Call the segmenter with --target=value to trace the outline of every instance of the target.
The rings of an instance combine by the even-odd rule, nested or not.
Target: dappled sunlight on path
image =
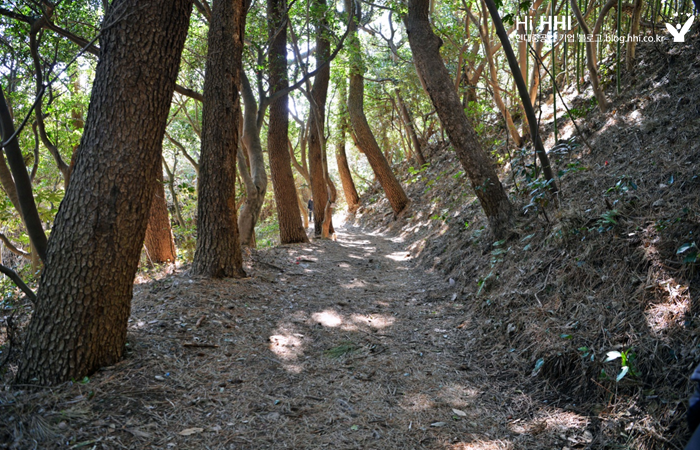
[[[461,292],[447,280],[416,268],[402,243],[355,229],[340,229],[336,240],[322,240],[253,252],[247,263],[248,279],[215,281],[189,278],[186,272],[136,286],[129,332],[129,355],[123,362],[94,374],[87,385],[74,384],[59,392],[66,399],[52,403],[66,416],[62,432],[73,433],[78,441],[102,442],[109,448],[177,448],[256,449],[308,448],[445,449],[545,448],[553,441],[584,435],[586,420],[541,403],[512,387],[499,382],[482,366],[459,326],[465,320]]]

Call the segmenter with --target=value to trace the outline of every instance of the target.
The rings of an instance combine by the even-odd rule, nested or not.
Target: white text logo
[[[681,24],[674,26],[668,23],[665,24],[667,29],[674,39],[674,42],[685,42],[685,35],[689,30],[693,22],[694,18],[692,15],[681,28]]]

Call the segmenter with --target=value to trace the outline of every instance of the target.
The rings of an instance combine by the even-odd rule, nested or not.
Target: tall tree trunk
[[[97,66],[87,121],[69,186],[56,218],[47,249],[47,256],[33,315],[27,333],[17,381],[47,384],[82,378],[103,366],[118,363],[124,351],[134,278],[144,237],[154,186],[152,182],[160,168],[162,141],[191,11],[192,0],[114,0],[103,25],[101,53]]]
[[[333,210],[335,204],[337,200],[337,190],[334,183],[329,174],[328,167],[326,147],[327,147],[326,139],[324,138],[323,164],[327,189],[327,195],[328,199],[326,203],[324,214],[324,222],[322,228],[322,235],[324,238],[328,238],[330,234],[336,233],[332,222]]]
[[[302,217],[303,223],[303,225],[305,229],[309,227],[309,215],[307,207],[307,203],[305,203],[302,199],[300,195],[297,195],[297,200],[299,209]]]
[[[355,13],[350,23],[349,46],[352,53],[350,60],[348,107],[349,115],[356,139],[356,143],[366,157],[376,177],[379,181],[395,214],[401,213],[409,204],[409,200],[392,171],[386,159],[378,145],[365,116],[363,103],[364,93],[364,66],[362,60],[360,43],[357,33],[356,17],[361,17],[360,4],[355,3]],[[347,12],[353,11],[352,0],[345,0],[345,8]]]
[[[238,218],[241,244],[245,246],[251,246],[254,242],[255,225],[258,221],[267,189],[267,176],[260,137],[260,130],[257,125],[258,107],[246,75],[242,71],[242,96],[245,107],[242,140],[247,153],[250,166],[249,177],[243,177],[246,187],[246,198]],[[241,166],[240,173],[247,171],[245,167]],[[239,157],[239,162],[243,159]]]
[[[594,94],[597,100],[601,112],[605,113],[608,108],[608,102],[600,84],[597,65],[597,60],[595,52],[596,48],[595,43],[586,39],[585,45],[587,65],[589,73],[589,76]],[[585,35],[591,35],[590,30],[578,6],[578,0],[570,0],[572,10],[581,28]],[[604,18],[604,13],[600,15]]]
[[[444,126],[489,221],[493,234],[499,239],[508,236],[513,225],[513,209],[492,165],[492,163],[480,145],[478,137],[463,111],[460,100],[439,52],[442,40],[434,34],[429,23],[428,8],[428,0],[409,0],[406,28],[417,71],[424,84],[439,117]]]
[[[528,81],[528,46],[526,29],[523,23],[518,26],[518,34],[519,38],[518,43],[518,64],[523,80]],[[526,134],[529,125],[527,122],[527,117],[526,117],[522,124],[522,134]],[[525,11],[525,20],[530,19],[529,11]]]
[[[309,134],[308,145],[309,170],[312,195],[314,199],[314,233],[317,237],[322,235],[326,206],[329,201],[324,156],[326,150],[324,134],[325,114],[328,87],[330,79],[330,63],[328,63],[316,74],[310,94]],[[316,63],[318,67],[329,59],[330,43],[327,37],[326,2],[325,0],[314,0],[315,14],[321,16],[316,26]]]
[[[147,225],[144,243],[150,261],[157,263],[175,262],[176,258],[176,252],[167,205],[163,180],[162,168],[158,167],[162,170],[156,170],[155,186],[153,199],[151,205],[149,219]]]
[[[518,33],[519,37],[518,46],[518,62],[522,77],[524,80],[528,80],[528,48],[527,33],[524,25],[520,24],[518,27]],[[530,19],[529,11],[525,11],[525,20]]]
[[[509,132],[517,148],[522,146],[522,139],[514,123],[511,115],[500,94],[500,88],[498,78],[498,72],[494,60],[495,56],[492,51],[491,44],[491,35],[488,26],[488,16],[484,14],[482,31],[481,35],[485,53],[490,72],[491,80],[490,80],[493,91],[493,97],[497,106],[504,118]]]
[[[635,0],[631,21],[630,30],[630,36],[637,36],[639,33],[640,21],[642,12],[643,2],[642,0]],[[632,38],[627,42],[626,59],[626,67],[629,72],[633,71],[634,67],[634,62],[636,55],[636,43]]]
[[[336,144],[336,160],[346,202],[350,213],[356,212],[359,207],[359,197],[350,170],[345,149],[346,143],[346,134],[348,126],[347,97],[347,86],[346,79],[344,78],[340,81],[339,92],[340,90],[338,122],[337,126],[338,130],[338,140]]]
[[[395,91],[397,98],[398,105],[400,110],[401,116],[409,134],[416,155],[416,159],[420,167],[427,164],[421,148],[420,144],[410,112],[401,96],[400,90],[396,87]]]
[[[200,155],[200,172],[198,180],[197,243],[192,269],[193,274],[216,278],[245,276],[242,266],[242,257],[238,231],[235,189],[236,179],[236,156],[238,151],[240,106],[238,91],[240,79],[246,11],[244,0],[214,0],[212,7],[212,15],[208,36],[208,50],[204,86],[204,101],[202,115],[202,145]]]
[[[531,77],[529,94],[533,108],[537,100],[539,87],[541,80],[541,69],[540,64],[544,64],[542,57],[542,51],[544,44],[544,40],[538,40],[535,44],[535,56],[531,73]],[[545,24],[542,34],[546,35],[549,30],[549,24]]]
[[[548,157],[545,151],[538,128],[536,116],[527,91],[527,87],[514,52],[512,48],[506,31],[499,15],[498,10],[493,0],[483,0],[489,11],[496,30],[503,47],[503,49],[521,99],[521,103],[525,112],[530,128],[530,133],[532,137],[537,155],[540,160],[545,178],[549,184],[550,193],[557,194],[557,187]]]
[[[268,152],[271,175],[280,231],[280,243],[301,243],[308,242],[308,238],[304,229],[298,209],[297,194],[291,166],[291,161],[288,149],[288,95],[284,94],[270,103],[268,134]],[[268,0],[267,9],[270,42],[269,55],[269,83],[271,87],[271,95],[278,91],[286,89],[288,85],[287,72],[287,33],[286,29],[287,11],[287,5],[286,0]]]

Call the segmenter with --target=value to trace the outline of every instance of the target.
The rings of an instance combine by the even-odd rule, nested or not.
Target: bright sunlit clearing
[[[394,318],[390,316],[380,315],[363,315],[355,314],[351,316],[351,320],[356,323],[360,324],[364,324],[372,328],[379,329],[385,328],[392,325],[394,322]]]
[[[343,321],[342,317],[337,313],[331,310],[326,310],[321,312],[315,313],[312,315],[312,319],[317,322],[324,326],[333,328],[337,327],[341,325]]]
[[[396,261],[405,261],[411,259],[411,254],[405,251],[399,251],[390,254],[385,257]]]
[[[270,345],[270,350],[283,360],[295,360],[302,354],[302,341],[298,336],[292,335],[273,335],[269,337]]]

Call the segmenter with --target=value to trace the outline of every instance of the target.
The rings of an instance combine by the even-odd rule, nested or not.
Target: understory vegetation
[[[285,2],[118,0],[64,4],[45,1],[0,1],[0,144],[0,268],[0,448],[429,448],[460,449],[601,448],[683,448],[689,438],[685,415],[694,384],[688,378],[700,361],[699,277],[700,231],[700,34],[692,1],[531,1]],[[643,36],[641,42],[623,42],[625,36]]]

